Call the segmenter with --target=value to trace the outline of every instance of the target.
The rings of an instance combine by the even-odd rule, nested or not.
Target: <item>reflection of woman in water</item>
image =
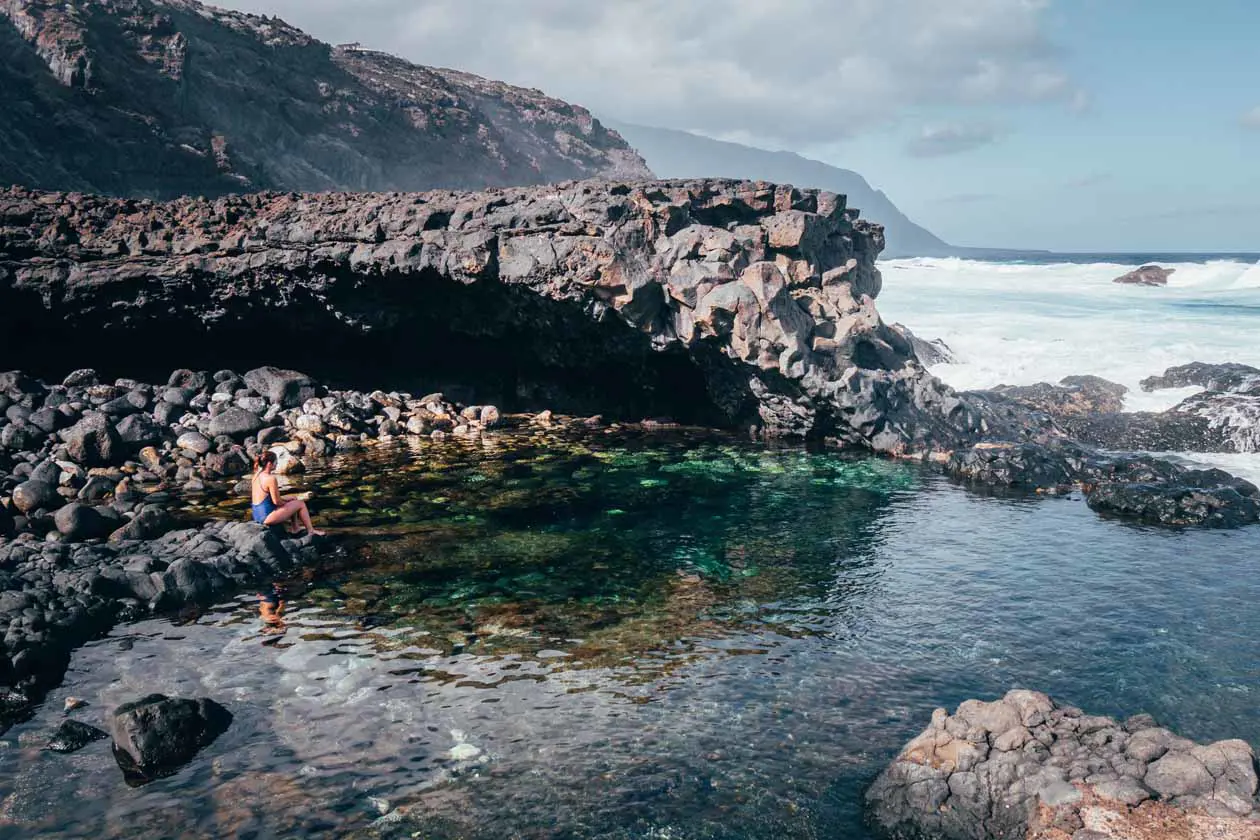
[[[280,585],[276,583],[270,591],[259,595],[259,611],[264,627],[262,633],[283,633],[285,629],[283,615],[285,608],[284,591]]]
[[[299,499],[285,500],[280,496],[277,479],[273,472],[277,462],[276,453],[265,449],[255,460],[256,472],[252,481],[252,492],[251,499],[253,520],[260,524],[271,526],[289,523],[291,526],[296,518],[311,535],[324,536],[324,532],[314,528],[305,502]]]

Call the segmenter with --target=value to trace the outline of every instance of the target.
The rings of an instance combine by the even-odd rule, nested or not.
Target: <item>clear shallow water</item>
[[[980,496],[909,465],[708,441],[621,440],[611,435],[593,442],[544,440],[429,446],[378,461],[365,475],[347,470],[309,479],[326,517],[358,535],[355,563],[295,580],[287,633],[266,636],[248,598],[183,623],[152,621],[124,628],[78,652],[66,681],[32,721],[10,730],[0,748],[0,836],[99,837],[380,835],[429,837],[862,838],[861,789],[938,706],[1030,686],[1102,714],[1150,712],[1193,738],[1260,738],[1256,701],[1260,530],[1168,533],[1099,519],[1078,500]],[[230,732],[175,777],[130,790],[103,744],[66,757],[39,751],[69,694],[92,702],[75,717],[100,724],[106,709],[152,691],[217,698],[237,715]],[[384,810],[402,820],[368,829]]]
[[[901,322],[925,338],[943,338],[957,354],[958,362],[931,369],[940,379],[961,390],[1051,382],[1076,374],[1097,375],[1128,386],[1127,411],[1163,411],[1196,392],[1195,388],[1142,393],[1138,382],[1173,366],[1194,362],[1237,362],[1260,367],[1260,263],[1240,255],[1189,259],[1172,255],[1139,255],[1130,258],[1101,255],[1073,261],[984,262],[958,259],[912,259],[881,262],[885,286],[877,304],[884,319]],[[1143,263],[1154,261],[1176,270],[1165,288],[1120,286],[1111,281]],[[1260,482],[1260,455],[1197,458]]]

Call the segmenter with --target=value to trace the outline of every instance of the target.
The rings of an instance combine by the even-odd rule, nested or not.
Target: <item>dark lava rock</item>
[[[1194,362],[1190,364],[1169,368],[1162,375],[1150,377],[1141,381],[1140,387],[1148,392],[1165,389],[1197,386],[1212,391],[1231,391],[1260,377],[1260,369],[1243,364],[1233,363],[1214,364]]]
[[[110,727],[115,756],[129,784],[136,786],[175,772],[228,729],[232,721],[232,713],[211,699],[172,699],[158,693],[116,708]]]
[[[120,440],[117,432],[107,416],[95,412],[87,414],[75,424],[61,433],[71,459],[85,467],[108,466],[121,454]]]
[[[1212,486],[1213,482],[1190,477],[1185,484],[1132,484],[1118,483],[1104,484],[1091,489],[1087,496],[1088,505],[1096,511],[1158,525],[1178,527],[1197,526],[1231,528],[1260,523],[1260,502],[1255,487],[1236,479],[1225,483],[1229,476],[1221,472],[1222,482]]]
[[[238,407],[232,407],[211,418],[208,429],[210,437],[226,436],[240,439],[257,432],[266,425],[257,414]]]
[[[110,738],[109,734],[97,728],[75,720],[68,720],[63,722],[47,744],[46,749],[55,752],[66,754],[75,752],[94,742]]]
[[[99,384],[99,377],[97,373],[94,369],[84,368],[72,372],[65,377],[62,383],[66,388],[77,388],[90,386]]]
[[[111,523],[107,520],[94,508],[78,502],[73,502],[60,508],[54,516],[54,523],[58,532],[68,540],[75,541],[93,539],[104,537],[112,530]]]
[[[151,415],[136,413],[125,417],[118,423],[116,427],[120,440],[135,447],[142,447],[156,443],[162,439],[162,430],[155,419]]]
[[[1063,379],[1058,385],[1042,383],[1026,386],[1011,386],[1001,385],[987,391],[975,392],[978,396],[1011,400],[1031,410],[1041,412],[1057,420],[1122,411],[1124,398],[1128,390],[1125,386],[1094,376],[1074,376]]]
[[[175,522],[166,509],[155,505],[148,505],[140,510],[130,522],[113,532],[109,537],[110,542],[118,542],[156,539],[169,531],[175,526]]]
[[[865,794],[869,821],[888,837],[942,840],[1024,840],[1028,838],[1173,837],[1165,832],[1073,833],[1082,827],[1081,808],[1098,806],[1113,807],[1121,820],[1132,818],[1128,809],[1156,799],[1183,825],[1187,811],[1239,822],[1255,818],[1257,783],[1254,754],[1248,743],[1234,739],[1201,746],[1158,726],[1147,716],[1137,716],[1122,724],[1108,717],[1088,715],[1034,691],[1017,690],[994,702],[964,701],[952,716],[943,708],[933,712],[931,722],[879,776]],[[1207,839],[1209,833],[1175,833],[1176,837]],[[1252,837],[1254,833],[1222,833],[1211,837]],[[1042,834],[1043,830],[1067,827],[1064,833]]]
[[[322,396],[323,389],[310,377],[298,372],[268,366],[249,371],[244,376],[244,380],[248,387],[265,397],[271,402],[285,408],[299,408],[306,400]]]
[[[37,480],[28,480],[18,485],[13,491],[12,498],[14,506],[20,513],[29,513],[38,509],[55,506],[62,500],[57,491],[57,485],[52,482]]]
[[[954,451],[947,465],[947,471],[953,476],[971,482],[1000,487],[1023,487],[1032,489],[1053,490],[1070,488],[1077,480],[1079,475],[1062,453],[1050,447],[1035,443],[1003,444],[980,444],[975,447]]]
[[[1173,269],[1166,269],[1154,264],[1149,264],[1140,267],[1112,281],[1119,284],[1147,286],[1167,286],[1169,277],[1177,270]]]
[[[955,361],[955,356],[951,348],[941,339],[928,340],[921,338],[904,325],[898,323],[890,324],[890,329],[897,331],[911,344],[915,355],[924,366],[933,366],[939,364],[946,364]]]

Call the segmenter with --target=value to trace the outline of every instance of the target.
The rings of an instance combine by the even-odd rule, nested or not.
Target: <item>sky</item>
[[[584,106],[600,116],[796,152],[861,173],[913,219],[955,245],[1082,251],[1260,251],[1260,52],[1254,46],[1260,23],[1259,0],[919,0],[306,0],[217,0],[218,5],[274,15],[331,43],[354,41],[425,64],[451,67],[529,87]]]

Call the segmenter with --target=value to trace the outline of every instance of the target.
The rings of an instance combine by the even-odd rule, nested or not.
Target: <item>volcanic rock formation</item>
[[[585,109],[527,90],[449,70],[424,67],[354,45],[331,47],[276,19],[218,9],[189,0],[0,0],[0,184],[146,196],[213,195],[261,189],[330,190],[478,188],[599,176],[630,178],[651,177],[646,165],[615,131],[608,130]]]
[[[1122,723],[1056,703],[1044,694],[1019,689],[994,702],[965,701],[953,715],[937,708],[927,729],[910,742],[867,791],[870,820],[889,837],[919,840],[1168,840],[1256,839],[1260,834],[1255,755],[1248,743],[1234,739],[1201,746],[1157,725],[1149,715],[1136,715]]]

